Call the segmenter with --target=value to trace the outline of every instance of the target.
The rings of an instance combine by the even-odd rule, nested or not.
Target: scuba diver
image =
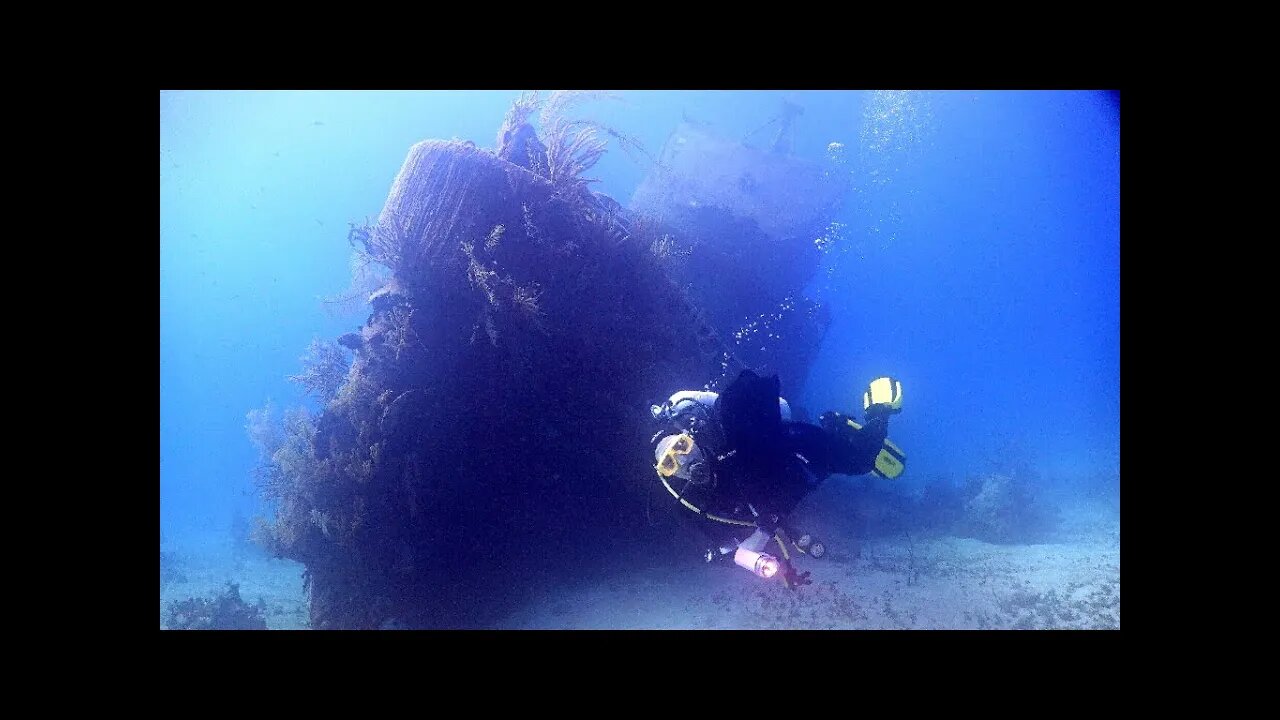
[[[895,378],[883,377],[872,381],[863,395],[865,424],[832,410],[821,415],[817,425],[792,421],[790,405],[781,396],[778,376],[762,377],[746,369],[723,392],[687,391],[676,392],[664,404],[651,406],[651,414],[663,427],[652,438],[657,473],[664,488],[684,510],[682,516],[695,523],[711,543],[704,556],[707,562],[732,559],[735,564],[765,579],[780,575],[789,589],[809,583],[809,572],[798,573],[792,565],[790,548],[818,559],[825,553],[825,545],[806,534],[798,534],[787,520],[797,504],[831,474],[859,475],[869,473],[891,480],[903,472],[906,455],[887,437],[889,416],[902,410],[902,386]],[[780,557],[765,551],[776,540]]]

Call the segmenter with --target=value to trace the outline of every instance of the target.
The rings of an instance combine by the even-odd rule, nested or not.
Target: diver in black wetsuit
[[[902,409],[901,383],[890,377],[873,381],[863,397],[867,423],[860,424],[837,412],[823,413],[817,425],[791,421],[789,404],[780,397],[778,376],[761,377],[747,369],[720,394],[691,391],[675,393],[665,404],[652,406],[651,413],[664,427],[654,436],[655,468],[665,489],[713,543],[705,556],[708,561],[731,556],[738,565],[766,579],[780,574],[789,587],[808,583],[808,572],[798,574],[790,561],[790,548],[819,558],[825,549],[806,535],[797,537],[787,518],[799,502],[830,474],[872,474],[895,479],[903,471],[905,456],[887,437],[888,418]],[[782,558],[764,551],[775,540]]]

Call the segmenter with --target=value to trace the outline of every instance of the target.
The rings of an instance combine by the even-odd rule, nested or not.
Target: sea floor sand
[[[811,571],[812,584],[792,592],[776,581],[762,581],[735,566],[703,565],[672,572],[628,572],[583,586],[553,588],[504,620],[502,627],[539,629],[1120,629],[1120,548],[1118,511],[1101,508],[1065,514],[1053,542],[1027,545],[999,545],[955,537],[878,539],[862,542],[857,552],[841,551],[838,534],[822,533],[831,548],[824,559],[799,558],[797,567]]]
[[[1116,508],[1101,506],[1067,511],[1049,543],[1004,546],[967,538],[903,536],[855,541],[835,523],[817,513],[808,527],[831,548],[823,559],[798,558],[798,568],[811,571],[812,584],[792,592],[777,581],[763,581],[734,566],[706,565],[694,560],[681,569],[621,567],[615,575],[597,575],[576,585],[546,584],[528,602],[496,623],[499,628],[531,629],[1120,629],[1120,519]],[[176,553],[185,578],[161,584],[161,628],[169,601],[195,596],[211,597],[231,582],[239,583],[241,597],[251,605],[263,600],[269,629],[306,629],[308,614],[300,564],[270,558],[250,547],[235,548],[226,540],[212,535],[168,543],[162,550]]]
[[[238,583],[241,598],[250,605],[256,605],[261,599],[265,605],[264,615],[269,629],[306,629],[308,625],[308,606],[302,578],[303,566],[294,562],[271,558],[256,548],[248,545],[233,546],[227,534],[205,533],[169,541],[161,545],[161,551],[175,553],[181,578],[160,583],[160,628],[166,628],[167,608],[170,602],[193,597],[211,598],[224,591],[229,582]]]

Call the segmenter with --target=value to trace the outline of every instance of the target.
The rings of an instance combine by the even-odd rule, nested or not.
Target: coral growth
[[[310,393],[314,395],[323,403],[328,403],[333,397],[344,381],[349,368],[349,362],[342,347],[334,341],[314,339],[310,344],[305,355],[301,359],[304,372],[289,377],[291,381],[299,383]]]
[[[275,520],[256,522],[252,534],[253,540],[276,556],[303,559],[313,555],[317,544],[331,543],[348,544],[363,525],[365,502],[359,487],[370,480],[380,453],[380,446],[374,442],[351,447],[350,440],[359,442],[360,432],[351,438],[352,424],[340,415],[324,414],[317,420],[305,409],[293,409],[284,414],[281,440],[270,455],[261,457],[257,478],[264,495],[278,504]],[[349,382],[329,406],[352,401],[357,392]],[[371,429],[366,424],[363,435],[367,438]]]
[[[633,239],[619,203],[586,190],[581,173],[595,160],[598,143],[583,125],[555,124],[565,137],[541,142],[528,124],[535,106],[528,99],[508,116],[496,154],[463,142],[425,141],[412,147],[377,222],[353,227],[350,240],[358,251],[391,270],[391,279],[369,299],[371,313],[361,329],[340,339],[356,356],[339,381],[334,347],[314,348],[305,376],[324,402],[319,411],[289,411],[279,420],[271,408],[250,413],[247,426],[260,454],[258,481],[272,517],[259,520],[253,536],[272,553],[306,564],[312,628],[376,628],[393,619],[413,627],[459,626],[492,609],[480,601],[457,603],[457,598],[507,598],[478,588],[511,587],[511,575],[492,563],[497,556],[510,568],[536,554],[556,553],[568,565],[599,556],[608,543],[634,543],[648,531],[643,504],[648,484],[636,483],[633,471],[648,471],[647,451],[633,439],[645,434],[651,417],[637,409],[674,386],[693,387],[738,369],[719,366],[726,345],[700,318],[648,250],[653,238]],[[536,159],[545,147],[542,168],[551,178],[532,171],[520,160]]]
[[[601,135],[611,137],[633,158],[640,154],[651,164],[657,163],[636,140],[612,127],[598,121],[570,115],[573,110],[587,101],[603,99],[618,99],[613,94],[602,91],[556,91],[543,99],[537,92],[524,93],[513,103],[499,131],[496,156],[547,178],[555,189],[558,196],[569,199],[589,199],[592,194],[587,191],[587,185],[597,180],[583,176],[604,156],[609,141]],[[536,112],[545,142],[541,141],[531,122]]]
[[[510,274],[501,274],[493,269],[498,264],[495,257],[505,230],[504,225],[496,225],[478,251],[474,243],[467,242],[461,243],[461,249],[468,261],[467,276],[472,287],[480,292],[485,300],[472,333],[471,342],[475,342],[482,328],[495,348],[498,344],[499,326],[507,318],[521,320],[545,335],[548,331],[542,321],[544,314],[539,304],[542,293],[537,281],[523,285],[517,284]]]
[[[251,442],[262,458],[270,459],[284,441],[283,434],[274,404],[269,399],[263,408],[250,410],[246,416],[245,430]]]
[[[533,171],[537,168],[545,166],[547,148],[538,138],[536,132],[528,120],[538,108],[540,103],[537,92],[525,92],[512,104],[499,130],[496,154],[500,158],[520,167]]]
[[[367,307],[372,295],[385,286],[390,279],[390,269],[374,259],[363,248],[357,247],[352,253],[350,262],[351,278],[349,287],[345,291],[322,299],[326,313],[331,317],[344,317],[352,315]],[[372,227],[367,223],[358,227],[353,222],[347,239],[354,245],[363,238],[368,239],[372,232]]]
[[[547,130],[547,145],[545,175],[563,196],[584,192],[588,184],[597,180],[584,177],[584,173],[594,166],[602,157],[607,147],[607,142],[599,138],[594,127],[590,124],[557,119]]]
[[[257,605],[251,606],[241,598],[238,584],[228,583],[226,590],[212,599],[194,598],[171,602],[168,607],[167,628],[175,630],[267,630],[264,614],[265,602],[260,599]]]

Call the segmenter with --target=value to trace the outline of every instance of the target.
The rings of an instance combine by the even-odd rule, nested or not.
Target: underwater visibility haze
[[[164,91],[160,92],[160,623],[161,629],[1115,629],[1120,628],[1119,93],[1095,91]]]

